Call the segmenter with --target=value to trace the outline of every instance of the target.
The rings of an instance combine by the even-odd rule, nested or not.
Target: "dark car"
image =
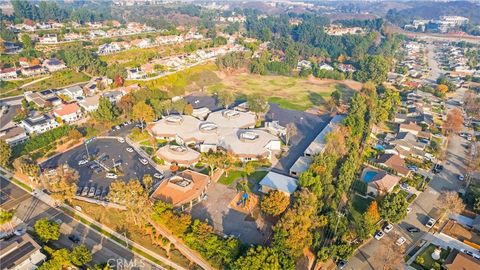
[[[346,261],[342,259],[337,262],[337,267],[340,269],[344,269],[347,263],[347,261]]]
[[[80,242],[80,238],[76,235],[74,234],[72,234],[68,236],[68,239],[72,241],[74,243],[78,243]]]
[[[436,174],[440,173],[443,169],[443,165],[439,164],[436,164],[433,169],[433,172]]]
[[[406,229],[408,230],[407,231],[410,233],[417,233],[421,231],[417,228],[415,227],[410,227]]]

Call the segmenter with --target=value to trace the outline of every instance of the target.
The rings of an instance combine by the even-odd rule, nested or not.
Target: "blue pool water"
[[[375,176],[376,176],[377,172],[373,171],[368,171],[364,174],[363,181],[367,183],[368,183],[372,181]]]
[[[374,149],[381,151],[384,151],[385,149],[382,145],[378,144],[377,143],[374,147]]]

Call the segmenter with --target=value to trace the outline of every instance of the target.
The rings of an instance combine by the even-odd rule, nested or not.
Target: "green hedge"
[[[25,142],[14,147],[13,153],[15,158],[16,157],[33,152],[40,149],[45,148],[46,151],[51,150],[53,147],[52,143],[59,139],[68,135],[69,131],[76,127],[65,125],[60,127],[53,129],[41,134],[35,135],[31,137]]]

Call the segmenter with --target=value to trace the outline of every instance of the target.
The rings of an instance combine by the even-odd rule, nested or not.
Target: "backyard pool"
[[[368,183],[372,181],[373,179],[377,174],[377,172],[373,171],[369,171],[365,172],[363,179],[364,182]]]
[[[379,151],[384,151],[385,149],[385,147],[379,144],[375,144],[374,149],[378,150]]]

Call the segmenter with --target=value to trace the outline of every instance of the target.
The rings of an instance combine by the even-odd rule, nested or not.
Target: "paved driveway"
[[[97,157],[104,156],[108,158],[101,163],[108,168],[112,167],[114,163],[121,163],[120,168],[124,175],[117,178],[127,181],[134,178],[141,180],[144,175],[148,174],[152,175],[158,171],[149,164],[144,165],[139,161],[140,155],[135,151],[131,153],[126,151],[126,147],[131,147],[126,143],[119,143],[116,139],[105,138],[95,140],[88,144],[88,150],[90,154]],[[84,144],[52,158],[40,164],[42,169],[49,168],[54,168],[61,164],[67,164],[71,167],[79,172],[80,176],[78,187],[97,184],[99,186],[108,187],[115,179],[106,178],[106,171],[103,169],[97,173],[89,167],[94,163],[90,162],[84,165],[78,165],[78,162],[86,157],[86,148]]]
[[[331,118],[329,115],[324,115],[320,116],[306,112],[283,109],[276,104],[271,103],[269,112],[266,115],[266,121],[279,121],[280,125],[285,126],[290,123],[294,123],[297,128],[297,135],[292,138],[290,142],[290,148],[288,152],[285,156],[281,158],[277,164],[274,164],[274,169],[281,172],[288,174],[290,168],[303,153],[308,146],[318,134],[326,125]]]

